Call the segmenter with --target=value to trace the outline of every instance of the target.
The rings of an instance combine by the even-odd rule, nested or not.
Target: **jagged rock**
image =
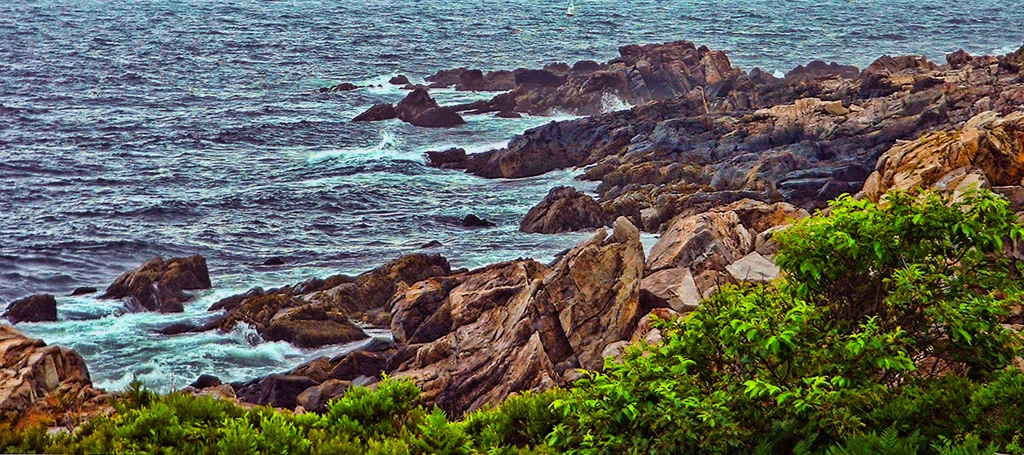
[[[48,346],[41,340],[29,338],[12,327],[0,324],[0,421],[11,422],[15,421],[17,416],[34,406],[45,406],[45,399],[53,392],[59,390],[66,396],[73,397],[78,404],[96,395],[91,392],[91,382],[85,362],[79,354],[71,350],[57,346]]]
[[[226,332],[242,321],[254,327],[265,338],[277,340],[281,339],[306,347],[347,342],[365,338],[365,334],[349,321],[360,320],[377,325],[388,325],[390,317],[390,302],[411,285],[429,278],[451,275],[451,268],[446,259],[438,254],[429,255],[418,253],[404,256],[352,279],[341,275],[324,280],[313,280],[293,286],[269,291],[252,291],[225,299],[211,307],[211,311],[221,309],[226,311],[225,316],[217,321],[217,327]]]
[[[647,270],[656,271],[669,268],[688,268],[698,273],[708,270],[725,271],[725,266],[742,257],[752,251],[754,238],[735,212],[710,212],[674,220],[652,248],[647,263]]]
[[[397,118],[397,112],[393,104],[387,103],[381,103],[374,105],[366,111],[356,116],[352,121],[354,122],[369,121],[369,122],[376,121],[388,120]]]
[[[98,289],[94,287],[76,287],[68,296],[77,296],[90,294],[98,292]]]
[[[425,399],[456,415],[493,403],[512,392],[544,389],[567,382],[577,367],[599,368],[603,361],[601,353],[607,345],[630,337],[639,316],[639,284],[643,271],[643,250],[639,240],[639,231],[624,218],[618,218],[612,237],[603,229],[592,239],[571,249],[550,269],[530,260],[497,264],[465,274],[459,284],[446,293],[440,283],[424,286],[420,293],[434,293],[430,298],[406,298],[404,303],[396,306],[396,320],[399,311],[421,318],[431,307],[437,309],[416,328],[417,333],[429,329],[436,335],[401,358],[406,359],[394,368],[393,376],[414,378],[423,389]],[[413,310],[413,300],[424,302],[424,311]],[[446,294],[439,306],[437,299]]]
[[[439,248],[444,246],[441,242],[436,240],[432,240],[432,241],[426,243],[420,246],[420,249],[426,249]]]
[[[183,304],[194,297],[183,291],[211,288],[211,283],[205,259],[200,254],[184,258],[172,258],[167,260],[156,258],[144,264],[138,269],[125,273],[114,281],[100,298],[105,299],[123,299],[132,311],[157,311],[162,313],[183,312]]]
[[[468,158],[465,149],[459,148],[452,148],[444,151],[430,151],[426,152],[429,166],[448,169],[465,169]]]
[[[521,222],[519,231],[529,233],[540,233],[549,234],[598,228],[606,225],[608,220],[604,210],[600,204],[589,196],[579,192],[571,187],[557,187],[550,190],[543,201],[529,211]]]
[[[774,280],[780,275],[781,271],[773,262],[765,258],[755,251],[747,255],[726,266],[727,270],[736,281],[745,282],[766,282]]]
[[[360,87],[351,83],[345,82],[333,86],[327,87],[322,87],[318,89],[319,93],[330,93],[342,91],[349,91],[354,90],[360,88]]]
[[[410,83],[410,80],[404,75],[398,75],[389,79],[389,84],[396,85],[405,85]]]
[[[422,88],[416,88],[394,107],[398,119],[416,126],[425,127],[453,127],[466,123],[454,109],[439,106],[435,100],[430,97],[426,89]]]
[[[941,131],[928,134],[914,141],[901,143],[893,147],[879,158],[877,170],[869,176],[860,196],[876,201],[886,192],[892,189],[913,192],[920,188],[930,188],[940,182],[946,175],[968,167],[975,167],[981,170],[986,181],[995,186],[1021,185],[1024,174],[1024,112],[1013,113],[1004,117],[994,112],[986,112],[971,118],[960,131]]]
[[[790,79],[803,76],[810,76],[816,78],[820,78],[839,77],[849,79],[856,79],[860,74],[860,70],[854,66],[843,65],[833,62],[827,64],[823,61],[817,60],[805,65],[799,65],[784,75],[786,79]]]
[[[461,277],[438,277],[428,279],[412,285],[407,291],[391,303],[391,330],[395,340],[400,343],[407,343],[424,321],[436,313],[453,289],[461,283]],[[418,338],[426,342],[433,341],[436,337],[428,339],[422,335]],[[444,327],[445,331],[451,327]]]
[[[16,300],[9,304],[3,316],[13,324],[21,322],[50,322],[57,321],[57,314],[56,301],[54,296],[50,294],[39,294]]]

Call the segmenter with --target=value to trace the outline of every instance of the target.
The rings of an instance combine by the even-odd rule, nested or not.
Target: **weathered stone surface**
[[[651,250],[647,263],[648,270],[656,271],[668,268],[688,268],[698,273],[708,270],[725,270],[725,266],[752,251],[754,238],[735,212],[709,212],[703,214],[676,219]]]
[[[270,320],[267,326],[259,332],[269,341],[285,340],[299,347],[318,347],[326,345],[347,343],[369,337],[361,329],[349,321],[343,312],[333,310],[328,304],[308,304],[301,306],[279,310]]]
[[[691,312],[699,306],[702,296],[689,269],[683,268],[671,268],[661,270],[644,277],[641,283],[640,296],[641,305],[648,308],[667,307],[679,313]]]
[[[549,234],[592,229],[605,226],[609,221],[604,209],[599,203],[589,196],[579,192],[571,187],[557,187],[550,190],[542,202],[530,210],[525,216],[520,225],[520,232]]]
[[[726,266],[727,270],[736,281],[745,282],[766,282],[774,280],[780,275],[781,271],[773,262],[765,258],[755,251],[747,255]]]
[[[157,258],[144,264],[138,269],[123,274],[112,283],[100,298],[107,299],[123,299],[131,311],[157,311],[163,313],[183,311],[183,304],[194,297],[183,291],[211,288],[211,283],[205,259],[200,254],[188,257],[167,259]]]
[[[425,398],[456,415],[494,402],[515,391],[542,389],[567,382],[574,367],[599,368],[603,361],[601,354],[607,345],[629,338],[640,315],[639,286],[643,271],[643,253],[638,230],[623,217],[616,221],[614,234],[609,236],[603,228],[594,238],[571,249],[550,270],[533,261],[516,261],[498,264],[467,273],[439,305],[438,296],[444,293],[442,283],[422,284],[418,293],[396,302],[395,314],[413,315],[419,320],[431,307],[437,309],[416,328],[417,334],[429,331],[433,334],[415,348],[415,354],[403,355],[407,360],[394,367],[393,375],[414,377],[424,390]],[[413,301],[424,302],[424,311],[414,311],[410,306]],[[421,298],[416,295],[435,294]]]
[[[35,406],[46,407],[45,400],[51,393],[58,390],[75,398],[79,405],[95,396],[91,391],[91,382],[87,368],[81,356],[72,350],[56,346],[48,346],[41,340],[29,338],[12,327],[0,324],[0,421],[13,422],[19,415]]]
[[[56,301],[54,296],[50,294],[39,294],[12,301],[2,316],[14,324],[21,322],[50,322],[57,321],[57,314]]]
[[[925,135],[916,140],[896,145],[879,158],[877,169],[868,179],[860,196],[877,201],[885,192],[893,189],[912,192],[939,184],[947,174],[957,172],[963,173],[967,183],[985,184],[977,177],[966,177],[971,167],[980,169],[985,180],[996,186],[1020,185],[1024,176],[1024,111],[1002,116],[994,112],[986,112],[971,118],[960,131],[941,131]],[[942,182],[942,187],[952,190],[960,187],[947,182]]]
[[[428,160],[428,165],[432,167],[451,169],[465,169],[468,158],[465,149],[459,148],[453,148],[443,151],[429,151],[425,153]]]
[[[348,321],[356,320],[375,325],[390,326],[390,302],[407,290],[411,285],[430,278],[449,276],[452,270],[446,259],[438,254],[418,253],[404,256],[354,278],[342,276],[331,277],[326,280],[312,279],[294,286],[269,291],[253,290],[242,295],[227,298],[211,307],[211,311],[223,309],[226,315],[216,322],[219,329],[227,331],[240,322],[250,324],[266,339],[285,340],[302,347],[312,347],[358,340],[366,337],[363,331]]]

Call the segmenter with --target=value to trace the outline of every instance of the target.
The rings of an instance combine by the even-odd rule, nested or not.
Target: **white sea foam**
[[[404,152],[402,148],[404,140],[384,126],[379,131],[380,137],[379,142],[371,147],[348,148],[315,152],[306,159],[308,164],[317,164],[336,159],[340,165],[355,165],[372,162],[393,160],[416,161],[422,161],[420,154]]]
[[[625,110],[632,109],[634,106],[626,102],[617,96],[611,93],[606,92],[602,94],[602,112],[607,113]]]

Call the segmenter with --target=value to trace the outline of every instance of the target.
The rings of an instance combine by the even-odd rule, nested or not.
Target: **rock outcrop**
[[[591,197],[579,192],[571,187],[556,187],[551,190],[541,203],[531,209],[525,216],[520,225],[520,232],[549,234],[594,229],[607,225],[609,220],[600,204]]]
[[[13,422],[26,412],[47,408],[46,398],[57,392],[68,401],[71,409],[81,409],[89,404],[93,407],[101,406],[101,402],[96,398],[104,392],[92,388],[88,370],[82,357],[74,351],[57,346],[48,346],[43,341],[27,337],[10,326],[0,325],[0,421]]]
[[[879,158],[877,170],[868,177],[860,196],[876,201],[886,192],[893,189],[910,192],[931,188],[957,190],[969,187],[1020,186],[1024,183],[1024,112],[1016,112],[1005,116],[989,111],[973,117],[959,130],[933,132],[915,140],[897,144]]]
[[[16,324],[20,322],[50,322],[57,321],[57,314],[56,301],[54,296],[50,294],[39,294],[16,300],[10,303],[7,308],[2,317],[8,319],[12,324]]]
[[[374,105],[369,109],[355,117],[352,121],[378,121],[396,118],[415,126],[435,128],[442,127],[452,127],[465,124],[464,120],[454,108],[440,106],[429,94],[426,88],[416,87],[402,100],[394,106],[386,103]]]
[[[260,335],[269,340],[283,340],[302,347],[314,347],[355,341],[366,337],[365,332],[350,321],[358,321],[368,325],[389,326],[390,309],[388,305],[396,294],[416,283],[431,278],[451,275],[451,269],[446,259],[439,255],[411,254],[353,278],[342,275],[331,277],[325,280],[313,279],[288,287],[266,291],[255,289],[245,294],[226,298],[210,307],[211,311],[224,310],[225,314],[215,325],[226,332],[239,323],[245,323],[255,328]]]
[[[125,273],[115,280],[100,298],[107,299],[123,299],[131,311],[157,311],[163,313],[182,312],[184,303],[189,301],[194,297],[183,291],[206,289],[212,287],[205,258],[199,255],[188,257],[167,259],[157,258],[143,264],[140,268]]]

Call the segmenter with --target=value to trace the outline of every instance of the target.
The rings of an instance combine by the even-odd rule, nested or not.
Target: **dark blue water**
[[[735,66],[785,71],[816,58],[863,66],[881,54],[923,53],[941,62],[943,54],[961,48],[973,53],[1004,53],[1016,50],[1024,39],[1024,11],[1015,0],[973,1],[579,1],[577,16],[565,18],[566,1],[250,1],[6,1],[0,10],[0,304],[34,292],[64,293],[81,284],[103,288],[118,274],[154,256],[200,253],[208,257],[215,286],[181,315],[117,315],[117,303],[70,297],[59,300],[62,323],[22,325],[28,333],[81,350],[101,386],[118,387],[135,371],[162,388],[210,371],[232,380],[264,374],[317,354],[270,342],[250,347],[245,333],[171,338],[153,337],[148,329],[182,319],[200,319],[211,300],[257,285],[281,285],[314,275],[365,270],[435,239],[447,245],[441,251],[457,266],[473,266],[523,256],[545,259],[580,239],[581,235],[541,236],[516,233],[519,218],[554,185],[572,182],[572,170],[521,181],[492,181],[424,167],[422,151],[458,145],[477,151],[499,146],[513,135],[551,119],[502,120],[479,115],[458,129],[425,130],[399,123],[353,124],[348,119],[375,102],[400,100],[404,94],[391,86],[323,96],[315,89],[340,82],[381,83],[399,72],[418,80],[439,69],[461,66],[498,69],[615,57],[618,45],[686,39],[728,52]],[[497,230],[465,230],[456,221],[470,212],[498,222]],[[492,94],[437,93],[443,103],[485,98]],[[272,255],[284,257],[289,265],[273,270],[255,266]]]

